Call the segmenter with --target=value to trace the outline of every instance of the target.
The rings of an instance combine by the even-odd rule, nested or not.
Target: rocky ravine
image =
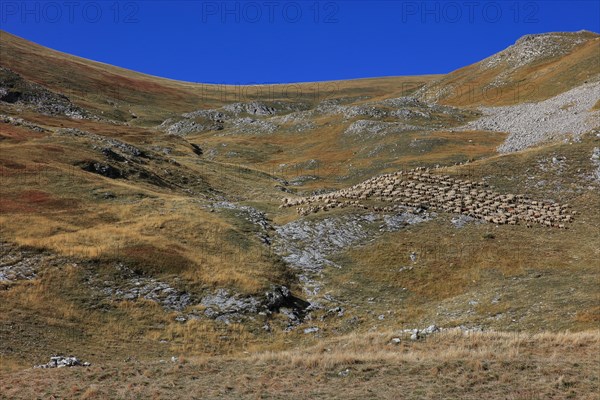
[[[354,246],[362,244],[377,237],[384,232],[396,231],[406,226],[421,223],[435,217],[435,213],[422,212],[418,213],[412,212],[407,209],[398,213],[379,215],[374,213],[339,216],[333,216],[318,220],[310,219],[300,219],[276,228],[277,234],[274,245],[275,250],[292,269],[297,273],[307,299],[311,304],[311,308],[322,308],[324,301],[330,305],[337,306],[327,294],[323,294],[322,272],[327,267],[341,267],[329,259],[337,254]]]

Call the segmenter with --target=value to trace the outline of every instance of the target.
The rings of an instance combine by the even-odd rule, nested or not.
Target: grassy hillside
[[[216,107],[233,102],[264,101],[274,101],[278,100],[314,103],[329,99],[361,97],[396,97],[407,91],[412,91],[437,76],[397,77],[282,85],[234,86],[184,82],[155,77],[61,53],[22,39],[0,29],[0,56],[3,66],[12,70],[29,80],[66,95],[76,103],[100,113],[105,117],[125,122],[144,125],[161,122],[171,114]]]
[[[507,398],[591,398],[598,390],[598,300],[600,221],[599,171],[600,125],[576,137],[565,132],[540,146],[508,154],[497,153],[509,133],[464,128],[483,114],[474,105],[515,103],[514,98],[455,100],[449,97],[457,86],[474,82],[479,89],[499,79],[503,89],[533,83],[538,91],[515,102],[545,99],[572,88],[598,74],[598,37],[591,33],[558,34],[558,49],[532,39],[543,55],[515,70],[510,49],[493,58],[444,76],[396,77],[296,85],[301,95],[290,97],[290,85],[274,86],[269,94],[254,87],[217,86],[171,81],[59,53],[0,31],[0,343],[0,398],[62,397],[67,398],[192,398],[204,395],[215,398],[300,397],[300,388],[312,398]],[[377,175],[426,167],[431,174],[484,183],[498,195],[518,194],[539,202],[568,204],[574,220],[564,229],[522,224],[498,225],[418,205],[390,211],[382,200],[368,200],[382,208],[346,207],[305,215],[281,206],[283,198],[300,199],[351,187]],[[53,354],[74,355],[93,363],[90,368],[30,369]],[[411,341],[411,334],[432,324],[446,329]]]
[[[501,52],[472,65],[461,68],[425,86],[420,95],[427,99],[439,101],[445,104],[459,106],[488,105],[507,105],[533,101],[541,101],[557,95],[582,84],[600,73],[600,38],[598,34],[586,31],[578,32],[561,32],[537,35],[528,35],[520,39],[516,44]]]
[[[42,397],[51,394],[71,398],[142,398],[155,397],[242,399],[266,398],[281,399],[305,397],[335,399],[358,398],[388,399],[393,398],[417,399],[428,398],[464,399],[495,398],[550,399],[593,399],[598,389],[598,362],[593,353],[598,347],[598,333],[538,334],[474,333],[466,336],[455,332],[448,332],[422,342],[402,342],[393,345],[392,338],[398,338],[397,333],[390,331],[357,336],[344,336],[299,350],[251,355],[213,358],[180,357],[174,362],[166,360],[149,363],[133,359],[127,362],[118,362],[101,370],[91,368],[80,370],[61,369],[45,372],[43,377],[35,371],[21,371],[2,380],[0,387],[6,396]],[[33,383],[23,389],[23,382]]]

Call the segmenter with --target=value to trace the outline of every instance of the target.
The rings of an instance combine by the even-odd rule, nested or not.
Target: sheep
[[[521,220],[530,225],[533,222],[549,226],[560,227],[559,222],[572,222],[574,212],[567,214],[567,206],[554,203],[530,200],[525,195],[496,193],[490,190],[478,189],[486,186],[484,183],[458,179],[432,174],[422,169],[417,168],[407,172],[403,171],[377,176],[348,188],[327,194],[297,199],[286,198],[282,200],[282,207],[316,204],[307,208],[300,209],[299,213],[326,211],[336,208],[355,207],[365,209],[370,208],[363,202],[371,199],[384,202],[396,202],[394,207],[370,207],[379,212],[389,212],[402,206],[416,207],[421,206],[443,211],[463,214],[499,224],[517,225]],[[349,199],[341,202],[337,199]]]

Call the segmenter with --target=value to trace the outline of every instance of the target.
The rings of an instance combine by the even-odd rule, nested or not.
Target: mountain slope
[[[140,124],[136,117],[151,123],[160,123],[171,113],[182,113],[204,108],[218,107],[232,102],[289,100],[312,103],[342,97],[365,96],[398,96],[408,88],[414,89],[421,82],[429,81],[436,76],[365,79],[352,81],[260,86],[234,86],[183,82],[155,77],[73,56],[43,47],[0,30],[0,57],[3,66],[19,74],[26,80],[43,85],[49,89],[68,95],[77,104],[103,113],[108,118]]]
[[[0,382],[0,396],[127,397],[193,396],[210,382],[228,381],[210,388],[215,397],[244,398],[266,393],[282,398],[299,383],[311,382],[315,395],[397,398],[398,373],[410,393],[448,397],[468,391],[472,398],[504,398],[517,381],[532,385],[514,397],[543,392],[549,398],[585,397],[598,388],[592,356],[598,347],[597,333],[560,333],[596,329],[599,321],[598,305],[600,197],[600,129],[589,109],[598,98],[596,55],[599,35],[581,32],[528,36],[500,54],[446,76],[403,77],[300,84],[301,96],[252,92],[258,88],[213,86],[165,80],[62,54],[0,31]],[[539,93],[515,100],[505,96],[492,103],[512,106],[476,108],[488,100],[453,101],[450,93],[466,82],[509,89],[524,83],[541,85]],[[94,364],[87,369],[31,370],[54,353],[77,356]],[[441,372],[452,370],[456,386],[435,386]],[[286,384],[264,380],[265,374],[286,378]],[[425,384],[414,381],[424,371],[433,371]],[[24,380],[40,382],[30,389],[19,387]],[[293,375],[296,367],[308,368],[306,375]],[[549,365],[554,356],[569,362]],[[575,366],[573,353],[584,360]],[[78,383],[91,378],[90,388]],[[573,126],[585,117],[592,122]],[[380,392],[365,392],[373,384]]]
[[[419,93],[419,97],[428,101],[435,101],[444,104],[460,106],[485,105],[505,105],[544,100],[557,95],[582,84],[600,73],[600,35],[586,31],[564,32],[529,35],[522,37],[512,46],[475,64],[457,70],[425,86]]]

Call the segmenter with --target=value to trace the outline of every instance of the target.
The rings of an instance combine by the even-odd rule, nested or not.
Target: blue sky
[[[4,30],[54,49],[91,59],[163,77],[196,82],[239,84],[299,82],[387,76],[446,73],[484,58],[507,47],[524,34],[554,31],[600,30],[600,1],[343,1],[110,1],[17,1],[3,0],[0,4],[0,27]]]

